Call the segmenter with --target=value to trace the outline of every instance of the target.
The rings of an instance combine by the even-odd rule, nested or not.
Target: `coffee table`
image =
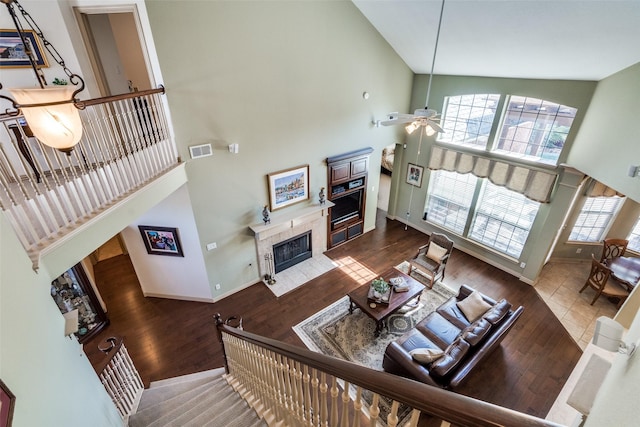
[[[356,307],[376,322],[376,328],[374,333],[376,337],[380,335],[386,319],[411,300],[418,297],[417,301],[419,301],[421,295],[425,288],[425,286],[411,277],[395,268],[391,268],[380,275],[385,281],[390,282],[390,279],[396,277],[402,277],[410,289],[406,292],[396,292],[392,291],[388,304],[374,304],[367,298],[370,286],[370,282],[361,286],[347,294],[350,300],[349,312],[351,315]]]

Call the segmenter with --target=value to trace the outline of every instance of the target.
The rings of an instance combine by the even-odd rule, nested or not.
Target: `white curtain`
[[[522,194],[532,200],[543,203],[549,203],[552,190],[557,177],[557,173],[538,170],[522,165],[517,165],[504,161],[491,159],[438,146],[433,146],[428,166],[432,170],[442,170],[453,171],[464,174],[469,173],[481,178],[488,178],[491,182]]]

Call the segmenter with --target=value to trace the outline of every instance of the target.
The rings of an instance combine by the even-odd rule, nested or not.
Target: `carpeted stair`
[[[170,426],[191,427],[216,427],[220,426],[239,427],[263,427],[267,424],[258,418],[256,414],[222,377],[224,370],[216,370],[152,383],[149,389],[144,391],[136,413],[130,416],[128,424],[131,427],[166,427]]]

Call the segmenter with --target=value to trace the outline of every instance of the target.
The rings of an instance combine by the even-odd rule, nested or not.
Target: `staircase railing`
[[[95,369],[101,381],[123,419],[134,413],[136,410],[144,389],[144,385],[141,378],[130,357],[121,337],[109,337],[104,343],[99,346],[100,350],[108,355],[101,364],[95,367]]]
[[[406,408],[403,413],[411,412],[407,426],[416,427],[421,414],[427,414],[440,421],[441,426],[492,426],[547,427],[561,425],[522,413],[398,376],[370,369],[359,365],[244,331],[239,328],[226,325],[217,314],[216,320],[223,345],[227,381],[269,425],[298,426],[324,426],[357,427],[366,424],[372,427],[383,421],[390,427],[398,426],[401,408]],[[383,402],[388,413],[386,419],[382,419]]]
[[[83,128],[82,139],[68,155],[46,146],[34,136],[23,116],[9,116],[0,113],[0,207],[11,223],[18,237],[34,262],[39,252],[49,244],[173,167],[179,163],[175,144],[170,135],[167,118],[161,97],[164,92],[163,88],[95,99],[84,102],[85,108],[80,112]]]

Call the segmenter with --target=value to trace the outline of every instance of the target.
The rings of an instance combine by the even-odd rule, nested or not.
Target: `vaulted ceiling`
[[[640,0],[445,0],[440,36],[434,70],[434,74],[546,79],[600,80],[640,61]],[[351,0],[415,73],[426,74],[430,72],[441,6],[441,0]]]

